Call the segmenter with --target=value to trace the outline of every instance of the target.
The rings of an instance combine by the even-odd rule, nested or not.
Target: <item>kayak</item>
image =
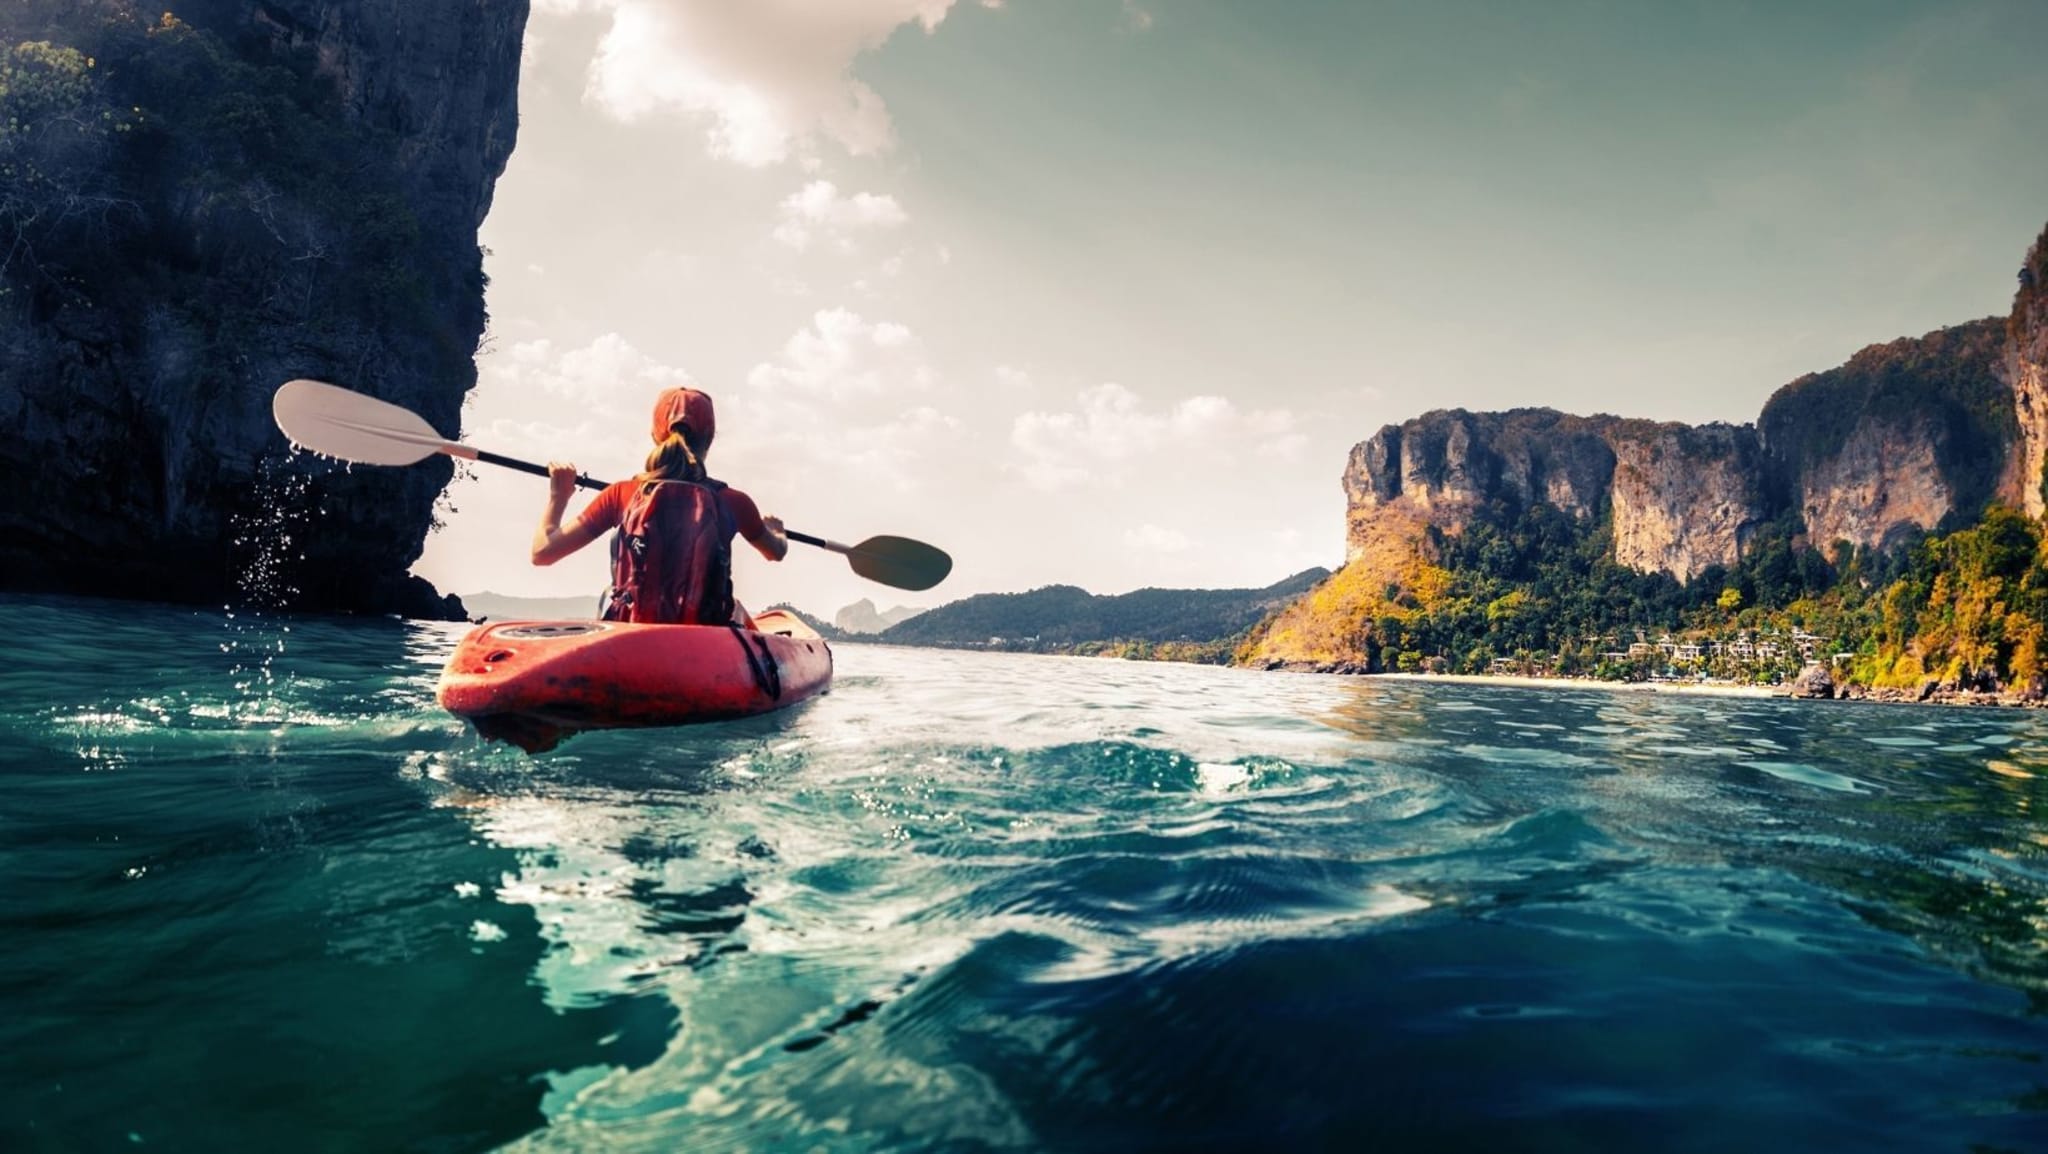
[[[444,709],[470,720],[484,736],[510,741],[534,753],[551,747],[571,733],[587,729],[676,725],[748,716],[787,707],[827,690],[834,670],[830,648],[819,635],[791,613],[772,609],[754,618],[755,627],[639,624],[590,620],[516,621],[482,624],[464,637],[442,671],[437,696]]]

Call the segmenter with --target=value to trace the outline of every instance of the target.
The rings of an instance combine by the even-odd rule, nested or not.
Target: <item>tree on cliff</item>
[[[78,50],[41,41],[0,48],[0,294],[12,293],[12,281],[53,287],[63,279],[64,266],[49,263],[57,254],[75,251],[88,237],[109,238],[115,216],[139,220],[139,203],[123,194],[107,162],[116,135],[131,131],[136,121],[131,112],[115,109],[95,72],[97,61]]]

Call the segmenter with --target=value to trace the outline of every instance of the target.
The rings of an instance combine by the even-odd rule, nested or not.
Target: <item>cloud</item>
[[[904,324],[871,320],[843,307],[817,311],[806,325],[787,340],[776,358],[753,366],[735,403],[742,415],[733,425],[761,431],[754,444],[733,446],[732,459],[750,471],[787,473],[824,479],[828,487],[855,490],[880,483],[907,492],[942,472],[931,463],[958,443],[961,421],[939,409],[938,379],[921,342]]]
[[[590,67],[585,100],[627,123],[673,113],[707,122],[710,153],[752,167],[780,164],[825,138],[854,156],[883,152],[894,144],[894,129],[881,96],[851,73],[856,57],[883,44],[900,27],[914,23],[929,34],[945,19],[955,0],[837,0],[827,5],[795,0],[544,0],[542,10],[558,14],[608,8],[612,20]]]
[[[907,326],[887,321],[871,322],[844,307],[817,311],[810,324],[789,338],[776,361],[759,363],[747,374],[748,385],[764,394],[836,402],[918,391],[929,387],[935,377],[918,342]]]
[[[1178,531],[1147,523],[1134,529],[1127,529],[1122,536],[1126,547],[1148,552],[1168,554],[1186,552],[1193,544],[1186,535]]]
[[[479,365],[484,384],[495,390],[530,392],[537,390],[593,409],[627,411],[650,401],[661,388],[695,383],[687,371],[660,363],[637,349],[617,333],[606,333],[583,347],[558,353],[552,341],[543,339],[517,343],[506,353],[488,358]]]
[[[806,250],[818,237],[830,240],[843,250],[851,250],[855,232],[898,228],[908,221],[908,216],[893,196],[863,192],[843,197],[832,181],[815,180],[785,199],[780,206],[781,221],[772,234],[777,241],[799,251]],[[892,258],[900,270],[900,259]]]
[[[1170,455],[1167,464],[1194,463],[1201,467],[1229,464],[1243,446],[1265,455],[1279,455],[1298,448],[1305,438],[1295,431],[1295,417],[1285,409],[1242,412],[1225,397],[1204,395],[1187,398],[1164,411],[1148,411],[1134,392],[1113,381],[1082,391],[1075,410],[1053,413],[1033,411],[1020,414],[1012,425],[1011,444],[1019,457],[1009,466],[1034,488],[1053,490],[1094,482],[1120,483],[1143,459]]]

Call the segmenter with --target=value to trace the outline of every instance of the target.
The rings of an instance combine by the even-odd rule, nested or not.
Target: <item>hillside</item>
[[[1316,567],[1261,589],[1141,589],[1126,594],[1098,596],[1074,586],[1050,586],[1022,593],[978,595],[932,609],[884,631],[873,640],[893,644],[987,648],[1032,652],[1112,652],[1134,656],[1161,656],[1158,647],[1171,647],[1164,656],[1219,660],[1229,648],[1223,643],[1244,633],[1270,612],[1326,578],[1330,571]]]

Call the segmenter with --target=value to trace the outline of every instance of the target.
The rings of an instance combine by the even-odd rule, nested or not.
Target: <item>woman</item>
[[[656,445],[640,476],[608,486],[565,528],[560,522],[578,475],[572,463],[549,463],[550,495],[531,550],[534,565],[549,565],[614,529],[611,587],[606,597],[603,619],[658,624],[747,624],[749,620],[732,596],[730,540],[743,535],[767,560],[780,561],[789,547],[780,519],[761,515],[751,497],[709,477],[702,462],[715,434],[715,416],[709,395],[690,388],[669,388],[656,401],[651,432]]]

